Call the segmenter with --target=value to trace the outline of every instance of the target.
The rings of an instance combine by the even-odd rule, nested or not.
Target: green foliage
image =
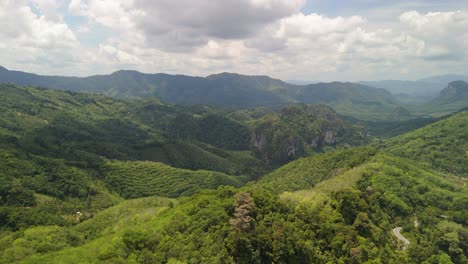
[[[370,136],[382,138],[389,138],[413,131],[419,128],[423,127],[432,123],[440,120],[440,118],[431,118],[425,117],[427,118],[418,118],[400,121],[368,121],[364,122]]]
[[[354,167],[358,166],[373,156],[377,151],[371,147],[361,147],[359,148],[355,148],[340,150],[323,154],[300,159],[292,162],[266,175],[261,179],[260,184],[269,186],[277,192],[290,191],[302,189],[311,188],[316,184],[322,181]]]
[[[222,148],[231,149],[237,150],[248,149],[249,145],[250,137],[250,132],[248,128],[244,125],[227,118],[221,115],[208,115],[199,120],[200,134],[200,141]]]
[[[4,104],[0,105],[0,226],[0,263],[467,263],[468,233],[466,229],[468,191],[453,177],[445,177],[426,164],[416,161],[431,161],[428,165],[463,175],[466,156],[458,157],[455,153],[466,154],[466,110],[418,130],[383,142],[379,151],[373,147],[345,148],[314,155],[294,161],[266,175],[256,183],[239,187],[253,176],[261,173],[264,168],[245,148],[246,125],[215,113],[204,107],[185,109],[165,105],[155,101],[124,102],[99,96],[2,85],[0,91]],[[328,107],[286,107],[275,115],[245,111],[241,117],[252,125],[260,124],[263,131],[275,130],[271,141],[278,146],[286,139],[305,143],[303,152],[307,153],[311,140],[332,125],[343,130],[335,135],[337,141],[352,145],[360,139],[353,127],[337,118]],[[391,231],[393,227],[403,227],[403,234],[411,243],[403,252]],[[181,169],[176,167],[195,169],[208,168],[214,171]],[[332,100],[334,96],[325,94],[322,99]],[[330,144],[321,148],[333,148],[338,146]]]
[[[455,81],[448,84],[449,85],[440,92],[439,96],[432,100],[432,101],[422,105],[415,107],[415,111],[418,111],[427,115],[438,117],[458,111],[461,109],[468,107],[468,83],[463,81]]]
[[[184,140],[193,139],[221,148],[235,150],[244,150],[249,148],[250,134],[248,127],[231,119],[219,114],[208,114],[202,117],[197,117],[191,116],[185,113],[182,113],[175,117],[169,126],[169,133],[175,136],[175,138]]]
[[[240,175],[259,176],[265,171],[265,165],[253,156],[250,151],[233,151],[221,149],[202,143],[191,141],[168,141],[161,143],[150,144],[141,150],[142,156],[142,160],[156,161],[165,163],[175,167],[196,170],[201,170],[201,169],[217,171],[232,175]]]
[[[243,178],[230,176],[222,173],[210,171],[194,171],[174,168],[161,163],[147,162],[114,161],[105,164],[102,170],[104,174],[104,180],[108,185],[110,189],[118,193],[125,198],[134,198],[157,195],[158,196],[175,197],[183,195],[190,195],[201,189],[205,189],[214,188],[221,185],[241,186]]]
[[[273,115],[268,115],[263,117],[252,124],[253,130],[253,142],[255,153],[257,156],[266,162],[275,165],[281,165],[302,156],[315,152],[325,151],[331,147],[339,148],[360,145],[367,142],[366,132],[364,128],[356,125],[352,125],[336,116],[336,112],[331,107],[320,105],[315,106],[303,105],[296,105],[282,108],[279,112]]]
[[[16,260],[39,263],[62,262],[71,263],[92,261],[118,263],[130,262],[143,263],[161,262],[186,263],[356,263],[436,263],[440,261],[462,263],[466,261],[463,249],[466,238],[466,230],[461,224],[466,218],[457,218],[454,209],[463,204],[462,200],[468,198],[468,194],[465,189],[435,174],[425,167],[408,160],[369,151],[366,159],[356,157],[356,162],[347,161],[335,175],[312,188],[278,195],[267,186],[251,185],[239,189],[225,187],[174,200],[154,197],[127,201],[99,213],[70,230],[78,239],[77,245],[60,243],[44,252],[29,252],[17,247]],[[404,227],[404,235],[410,238],[411,244],[406,252],[400,252],[390,230],[399,225]],[[14,233],[2,240],[1,259],[10,258],[12,236],[20,238],[20,233]],[[418,227],[412,226],[415,216],[420,223]],[[361,147],[354,154],[365,152]],[[344,158],[346,154],[342,153],[336,157]],[[351,163],[356,164],[353,170]]]
[[[333,82],[331,83],[321,83],[300,87],[296,93],[295,97],[299,102],[311,104],[326,104],[334,108],[338,113],[355,117],[364,120],[388,120],[395,108],[399,106],[397,102],[390,93],[383,89],[379,89],[354,83],[349,83]]]
[[[394,109],[398,107],[398,103],[389,92],[383,89],[379,89],[355,83],[344,83],[338,82],[303,85],[294,85],[265,76],[248,76],[236,74],[224,73],[212,75],[205,78],[178,75],[156,74],[145,74],[133,71],[119,71],[109,75],[94,76],[85,78],[43,76],[5,70],[0,73],[0,81],[15,83],[19,85],[39,86],[57,89],[85,92],[100,93],[110,96],[129,99],[142,98],[157,98],[166,102],[187,105],[205,104],[226,107],[250,107],[267,106],[274,107],[294,103],[319,104],[326,104],[335,108],[339,113],[351,115],[364,120],[387,120]]]
[[[192,109],[168,106],[152,100],[122,101],[98,95],[85,94],[15,86],[3,83],[0,87],[0,95],[3,103],[0,107],[0,146],[10,149],[20,149],[25,152],[56,159],[64,159],[67,165],[88,169],[96,169],[104,162],[103,158],[125,160],[147,160],[160,161],[173,166],[192,169],[212,169],[230,173],[242,174],[249,170],[254,159],[250,159],[247,164],[242,164],[246,159],[236,159],[221,148],[240,150],[248,148],[249,134],[246,126],[218,114],[213,114],[211,109]],[[201,153],[198,161],[192,162],[194,152]],[[212,145],[207,147],[199,143],[200,140]],[[200,119],[193,119],[195,112]],[[192,139],[188,143],[186,139]]]
[[[435,168],[440,169],[455,175],[468,176],[468,132],[468,111],[462,111],[451,116],[414,131],[388,140],[382,143],[381,147],[390,153],[400,156],[423,162]]]
[[[218,136],[233,138],[220,147],[239,149],[245,148],[242,142],[249,141],[245,126],[230,119],[214,115],[211,108],[201,107],[185,108],[165,105],[154,100],[123,101],[97,95],[0,84],[0,183],[1,230],[16,230],[34,225],[70,225],[91,217],[93,213],[118,203],[122,199],[118,196],[137,197],[157,194],[172,196],[191,194],[202,188],[213,188],[219,185],[239,185],[251,177],[260,175],[265,167],[247,151],[233,151],[203,143],[198,139],[183,141],[171,135],[170,125],[174,118],[184,113],[189,116],[197,115],[202,118],[196,121],[210,120],[203,129],[208,132],[208,126],[217,125],[227,130],[219,129],[206,140],[215,145]],[[194,172],[172,168],[156,163],[144,167],[163,170],[158,174],[140,173],[154,185],[146,186],[122,167],[119,173],[131,175],[118,181],[129,180],[128,184],[114,192],[114,187],[106,181],[108,172],[102,170],[109,163],[109,159],[126,160],[129,168],[134,160],[160,161],[177,167],[197,170],[206,169],[244,176],[231,177],[223,173],[204,171]],[[172,189],[159,180],[171,180],[178,189]],[[82,211],[80,218],[75,215],[76,211]],[[168,175],[160,174],[170,171]],[[149,189],[156,186],[160,188]]]

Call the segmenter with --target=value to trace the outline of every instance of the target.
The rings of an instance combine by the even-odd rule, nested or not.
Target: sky
[[[261,0],[0,0],[0,65],[10,69],[50,75],[84,76],[109,73],[123,69],[152,73],[183,74],[201,76],[222,72],[233,72],[251,75],[267,75],[285,80],[342,81],[395,79],[413,80],[433,75],[448,74],[468,74],[468,0]]]

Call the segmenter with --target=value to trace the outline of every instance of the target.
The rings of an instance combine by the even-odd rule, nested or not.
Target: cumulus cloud
[[[78,46],[78,42],[74,34],[64,22],[57,20],[46,11],[43,15],[38,15],[34,13],[25,1],[18,1],[0,0],[0,23],[2,27],[0,34],[2,41],[2,51],[0,58],[3,63],[10,65],[33,64],[41,61],[45,64],[54,65],[62,65],[68,61],[74,61],[73,54],[68,52]],[[36,1],[41,9],[54,8],[47,5],[46,1]]]
[[[467,43],[468,37],[468,12],[457,11],[455,12],[431,12],[424,14],[414,11],[404,13],[400,16],[400,20],[404,27],[404,30],[410,35],[423,41],[425,45],[421,54],[425,59],[432,60],[458,60],[466,58],[466,51],[468,47]]]
[[[72,0],[69,5],[70,12],[77,15],[86,15],[96,22],[112,28],[131,28],[144,34],[148,45],[155,46],[161,49],[172,51],[184,51],[203,46],[207,44],[214,39],[242,39],[252,36],[264,27],[280,19],[298,13],[305,0],[240,0],[236,1],[228,0],[217,1],[207,0],[194,1],[190,0],[181,0],[177,1],[167,0],[154,1],[142,0],[132,0],[128,1],[118,0]]]
[[[56,11],[62,6],[63,2],[59,1],[51,0],[31,0],[32,3],[34,7],[38,9],[47,19],[52,20],[58,21],[61,20],[61,15]]]
[[[0,22],[2,26],[0,47],[15,47],[17,54],[21,54],[22,63],[28,61],[35,65],[51,65],[52,73],[59,73],[52,67],[60,62],[68,64],[69,68],[80,67],[69,74],[78,72],[82,74],[102,73],[123,68],[128,68],[149,72],[161,72],[203,75],[223,71],[229,71],[250,74],[265,74],[286,79],[356,79],[400,77],[405,74],[409,76],[419,76],[450,71],[459,72],[467,67],[466,53],[468,49],[468,11],[428,12],[406,11],[392,18],[394,22],[380,25],[364,16],[330,16],[315,13],[305,14],[301,10],[305,0],[201,0],[197,1],[185,0],[71,0],[67,2],[47,0],[28,0],[40,13],[33,11],[26,0],[15,1],[0,0]],[[79,42],[85,34],[87,39],[99,34],[96,28],[105,28],[108,36],[91,45],[84,46]],[[86,22],[67,26],[63,17],[64,4],[67,8],[67,15],[84,17]],[[17,66],[20,60],[9,54],[2,54],[0,58]]]

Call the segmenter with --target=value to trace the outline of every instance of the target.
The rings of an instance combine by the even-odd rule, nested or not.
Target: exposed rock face
[[[317,151],[326,146],[331,146],[333,147],[358,145],[366,142],[367,134],[363,127],[355,126],[342,120],[336,116],[336,112],[332,108],[325,106],[291,106],[283,108],[276,114],[266,116],[256,122],[252,128],[251,145],[256,155],[267,163],[274,164],[282,164],[305,155],[307,149],[311,149]]]
[[[319,138],[320,137],[316,136],[314,137],[313,137],[310,143],[310,146],[313,148],[315,148],[319,146]]]
[[[463,97],[468,96],[468,83],[467,83],[463,81],[455,81],[450,83],[449,83],[447,87],[440,92],[440,96],[443,97]]]
[[[335,132],[332,128],[327,128],[325,132],[324,139],[323,139],[326,145],[331,145],[336,143],[336,139]]]
[[[298,155],[303,153],[298,153],[300,150],[300,140],[297,138],[292,138],[294,139],[289,139],[287,143],[287,155],[290,160],[297,158],[299,156],[301,155]]]
[[[260,134],[255,133],[255,130],[251,138],[255,141],[253,143],[254,147],[260,151],[264,150],[268,142],[265,134],[260,133]]]

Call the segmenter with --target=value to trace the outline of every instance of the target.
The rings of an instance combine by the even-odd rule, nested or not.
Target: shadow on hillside
[[[78,121],[72,117],[65,116],[59,118],[46,126],[31,132],[23,137],[15,144],[28,153],[58,159],[63,159],[70,165],[85,168],[98,168],[103,161],[103,158],[113,159],[132,160],[138,159],[138,155],[135,150],[135,146],[149,139],[150,135],[134,124],[130,122],[117,119],[107,119],[100,122],[84,122]]]

